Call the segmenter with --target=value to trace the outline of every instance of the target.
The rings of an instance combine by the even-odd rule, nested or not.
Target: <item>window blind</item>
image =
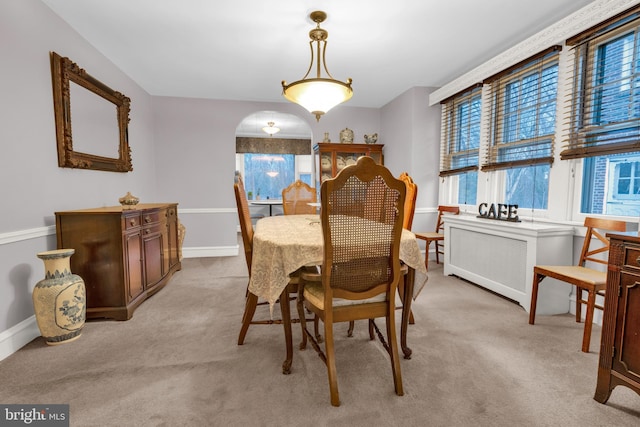
[[[481,100],[482,84],[477,84],[442,101],[441,128],[441,153],[440,176],[447,176],[477,170],[480,136],[481,114]]]
[[[485,171],[552,163],[555,134],[555,124],[557,97],[558,59],[561,46],[553,46],[487,79],[483,83],[488,86],[488,99],[490,103],[490,112],[487,116],[487,147],[483,155],[481,170]]]
[[[621,14],[567,40],[567,45],[573,45],[572,51],[574,58],[572,68],[568,74],[572,80],[569,96],[571,107],[567,120],[570,130],[560,155],[562,160],[640,151],[640,7],[637,6]]]

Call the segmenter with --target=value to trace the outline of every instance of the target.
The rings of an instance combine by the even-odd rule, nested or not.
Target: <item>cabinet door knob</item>
[[[130,225],[132,226],[136,224],[136,221],[133,219],[130,220]]]
[[[146,216],[144,219],[145,223],[149,223],[151,220],[149,216]]]
[[[640,265],[640,256],[636,258],[636,264]]]

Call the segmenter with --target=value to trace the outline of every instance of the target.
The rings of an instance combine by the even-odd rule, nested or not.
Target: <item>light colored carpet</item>
[[[379,341],[369,341],[366,322],[357,322],[354,337],[346,338],[346,325],[338,325],[336,349],[341,408],[331,407],[325,366],[312,348],[299,352],[300,325],[293,325],[295,351],[291,375],[280,373],[285,354],[282,326],[251,325],[244,346],[236,345],[243,308],[247,271],[242,257],[185,259],[182,268],[164,289],[141,305],[130,321],[88,321],[79,340],[54,347],[46,346],[40,337],[0,363],[0,403],[69,403],[72,426],[361,426],[640,426],[640,396],[625,387],[617,387],[606,406],[593,400],[597,373],[598,353],[583,354],[580,350],[582,327],[569,315],[539,316],[535,326],[527,325],[528,316],[520,306],[457,278],[442,276],[442,267],[432,262],[429,282],[413,305],[416,324],[409,327],[408,342],[414,351],[412,360],[401,360],[405,396],[395,396],[389,360]],[[600,327],[594,326],[592,348],[599,348]]]

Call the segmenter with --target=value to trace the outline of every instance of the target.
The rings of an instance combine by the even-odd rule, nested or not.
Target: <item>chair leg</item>
[[[282,371],[284,375],[290,374],[291,370],[292,360],[293,355],[292,336],[289,293],[287,289],[285,289],[280,296],[280,304],[282,316],[282,322],[284,330],[286,349],[286,358],[282,366]]]
[[[368,325],[370,340],[374,340],[375,339],[374,330],[374,321],[373,319],[369,319],[368,321]]]
[[[430,249],[431,240],[425,240],[426,243],[425,248],[425,267],[428,272],[429,249]]]
[[[530,306],[529,319],[529,324],[533,325],[535,323],[535,319],[538,293],[539,283],[547,276],[545,276],[534,271],[533,278],[531,298]]]
[[[298,283],[298,294],[296,303],[298,314],[300,320],[302,336],[302,339],[299,345],[299,350],[305,350],[307,345],[306,324],[306,315],[304,310],[303,297],[304,287],[303,283]]]
[[[353,332],[355,324],[355,322],[350,320],[348,329],[347,334],[348,337],[352,337],[353,336]]]
[[[583,352],[587,353],[589,352],[591,333],[592,329],[593,317],[595,305],[596,294],[595,290],[589,290],[588,293],[587,308],[585,322],[582,349]]]
[[[258,297],[250,292],[248,292],[245,302],[245,308],[243,316],[242,325],[238,340],[238,345],[243,345],[245,337],[254,315],[256,310],[257,305]]]
[[[402,281],[399,282],[398,293],[398,294],[403,305],[404,306],[405,304],[405,300],[404,302],[405,296],[405,289],[406,283],[408,279],[408,274],[405,274]],[[413,317],[413,313],[411,310],[409,320],[409,324],[415,324],[414,315]]]
[[[583,292],[582,288],[578,287],[577,286],[576,293],[576,322],[579,323],[581,322],[581,318],[582,298]]]
[[[415,270],[410,267],[406,276],[406,280],[404,292],[405,292],[405,302],[402,310],[401,329],[400,338],[401,348],[405,359],[411,359],[412,349],[407,346],[407,330],[412,309],[411,310],[413,290],[415,279]]]
[[[333,333],[333,323],[330,315],[326,317],[324,322],[325,338],[325,349],[326,363],[329,383],[331,403],[334,406],[340,406],[339,394],[337,380],[337,373],[335,361],[335,353]]]
[[[323,339],[320,333],[319,332],[319,318],[316,314],[314,317],[314,332],[316,340],[319,343],[323,342]]]
[[[398,396],[404,396],[401,372],[397,340],[394,313],[390,312],[386,318],[387,338],[390,348],[389,356],[390,355],[395,391]]]
[[[436,263],[439,264],[439,241],[435,240],[437,241],[434,241],[435,245],[435,251],[436,259]]]

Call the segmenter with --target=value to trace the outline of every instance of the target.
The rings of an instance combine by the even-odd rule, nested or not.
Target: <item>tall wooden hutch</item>
[[[318,190],[322,181],[333,177],[346,166],[356,163],[357,159],[362,156],[367,156],[371,157],[379,164],[384,164],[383,149],[384,144],[372,144],[356,143],[352,144],[332,143],[318,143],[314,148],[314,153],[317,177],[317,186]]]

